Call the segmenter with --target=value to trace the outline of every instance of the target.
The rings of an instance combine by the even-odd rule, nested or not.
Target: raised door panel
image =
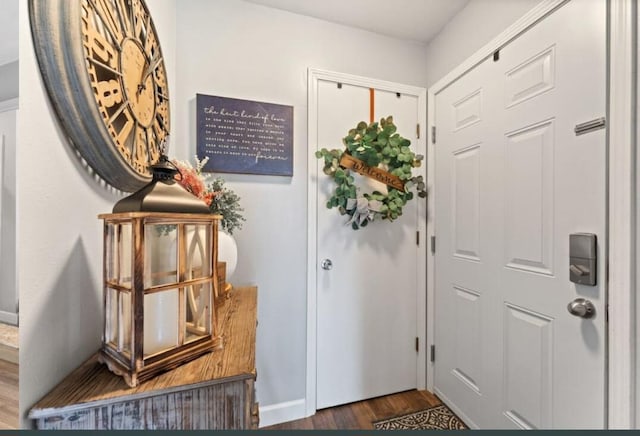
[[[554,211],[554,124],[552,119],[506,134],[505,159],[504,197],[505,203],[505,255],[507,267],[522,271],[553,275]]]
[[[503,413],[517,426],[523,429],[539,429],[548,428],[551,424],[552,393],[553,349],[553,319],[526,309],[507,303],[504,307],[504,394],[503,398],[504,408]]]
[[[482,323],[481,294],[476,291],[454,285],[453,289],[455,302],[455,361],[452,372],[463,384],[475,394],[481,395],[481,380],[482,373],[481,360],[477,357],[482,355]]]
[[[506,108],[514,106],[554,88],[555,84],[555,45],[531,57],[509,71],[505,74],[506,102]]]
[[[454,257],[475,261],[480,261],[479,237],[480,231],[479,213],[480,203],[480,144],[476,144],[453,152],[453,165],[452,204]]]
[[[452,106],[454,117],[454,131],[460,130],[480,122],[482,121],[482,88],[480,88],[454,102]]]

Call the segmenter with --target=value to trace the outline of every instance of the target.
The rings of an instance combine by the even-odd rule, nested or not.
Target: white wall
[[[0,101],[0,321],[16,324],[18,307],[16,276],[16,172],[15,166],[16,158],[16,119],[17,99],[7,101]]]
[[[426,51],[427,66],[426,85],[431,86],[498,35],[540,2],[542,0],[471,0],[443,29],[428,45]]]
[[[18,114],[17,187],[17,207],[18,225],[17,234],[21,317],[20,340],[20,413],[22,427],[31,426],[25,415],[31,406],[100,347],[102,307],[102,226],[96,215],[110,211],[119,197],[90,176],[78,159],[58,126],[41,80],[32,43],[28,17],[27,0],[21,0],[19,13],[20,59],[20,109]],[[175,78],[175,0],[149,1],[167,60],[168,75]]]
[[[307,186],[307,68],[312,67],[349,73],[414,85],[425,86],[426,63],[423,46],[409,43],[237,0],[193,0],[179,3],[178,20],[177,66],[179,81],[172,108],[177,124],[175,142],[187,148],[189,157],[195,153],[195,93],[271,102],[294,106],[294,177],[224,175],[229,185],[240,194],[247,221],[236,236],[239,248],[239,262],[233,281],[235,285],[254,284],[259,286],[257,360],[258,369],[257,392],[261,407],[302,399],[305,395],[306,340]]]

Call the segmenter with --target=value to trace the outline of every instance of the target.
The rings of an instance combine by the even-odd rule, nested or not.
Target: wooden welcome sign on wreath
[[[386,219],[392,221],[402,215],[402,209],[414,196],[412,189],[416,191],[419,197],[426,197],[425,184],[422,176],[413,177],[412,169],[420,166],[424,156],[414,154],[410,148],[410,141],[396,133],[397,129],[393,122],[393,117],[381,118],[380,123],[375,122],[367,123],[362,121],[343,138],[345,149],[341,150],[324,148],[316,152],[316,157],[324,160],[324,173],[333,178],[337,186],[327,203],[327,208],[337,207],[340,213],[351,217],[347,222],[355,231],[377,219]],[[355,180],[351,171],[386,184],[389,188],[387,193],[376,191],[369,193],[361,193],[355,185]]]
[[[362,161],[344,152],[339,163],[342,168],[353,170],[362,175],[374,179],[398,190],[404,190],[405,183],[397,176],[393,175],[386,171],[378,167],[371,167],[367,165]]]

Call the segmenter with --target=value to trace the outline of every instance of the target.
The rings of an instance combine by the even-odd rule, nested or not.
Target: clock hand
[[[162,56],[158,55],[151,59],[148,66],[144,71],[141,77],[138,87],[138,93],[139,93],[146,89],[145,83],[148,77],[157,67],[162,60]]]

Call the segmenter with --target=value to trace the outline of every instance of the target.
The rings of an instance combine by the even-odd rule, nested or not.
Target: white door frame
[[[635,326],[636,308],[635,304],[636,276],[635,254],[636,194],[635,190],[636,106],[637,101],[636,70],[636,29],[637,21],[635,0],[610,0],[609,5],[609,95],[607,121],[608,127],[608,181],[609,185],[608,212],[609,263],[608,274],[609,331],[608,335],[609,429],[627,429],[636,427],[635,404],[635,385],[637,380],[635,370],[636,341]]]
[[[317,189],[319,173],[318,168],[318,160],[314,153],[321,148],[317,143],[317,114],[318,81],[327,81],[411,95],[418,97],[418,119],[421,126],[426,125],[426,89],[341,73],[308,68],[308,192],[308,242],[307,293],[307,350],[306,395],[305,401],[306,417],[316,413],[316,382],[317,358],[316,354],[317,328],[317,220]],[[417,252],[418,277],[417,282],[417,321],[419,344],[426,344],[426,293],[420,291],[426,289],[426,238],[422,237]],[[426,389],[426,346],[420,345],[417,358],[417,389]],[[419,216],[424,216],[426,204],[416,197]],[[426,222],[418,219],[418,230],[421,235],[426,235]],[[418,169],[420,174],[426,179],[426,168],[423,166]],[[424,133],[420,141],[425,141]]]
[[[635,196],[636,94],[636,42],[635,38],[636,12],[634,0],[608,0],[608,7],[608,111],[607,115],[608,135],[608,250],[609,265],[608,272],[608,310],[609,314],[607,363],[608,393],[608,429],[632,429],[635,424],[635,340],[635,247],[636,201]],[[434,85],[428,89],[428,192],[433,194],[435,179],[435,150],[431,135],[435,120],[434,108],[436,95],[468,71],[546,16],[570,0],[544,0],[511,26]],[[435,271],[434,254],[430,252],[427,258],[427,346],[434,344],[434,319]],[[433,217],[436,205],[433,196],[429,195],[428,208],[427,237],[435,236]],[[427,364],[427,389],[433,390],[434,378],[434,363]]]
[[[14,272],[15,292],[14,303],[15,301],[15,312],[4,311],[0,311],[0,322],[8,323],[14,325],[18,325],[19,315],[18,316],[19,304],[19,293],[16,279],[17,277],[17,268]],[[0,205],[2,200],[4,169],[7,162],[5,161],[7,152],[5,148],[4,138],[0,135]],[[14,98],[8,100],[0,101],[0,113],[11,111],[18,111],[19,107],[19,98]],[[0,232],[2,228],[2,224],[0,221]],[[16,112],[16,123],[18,114]]]

